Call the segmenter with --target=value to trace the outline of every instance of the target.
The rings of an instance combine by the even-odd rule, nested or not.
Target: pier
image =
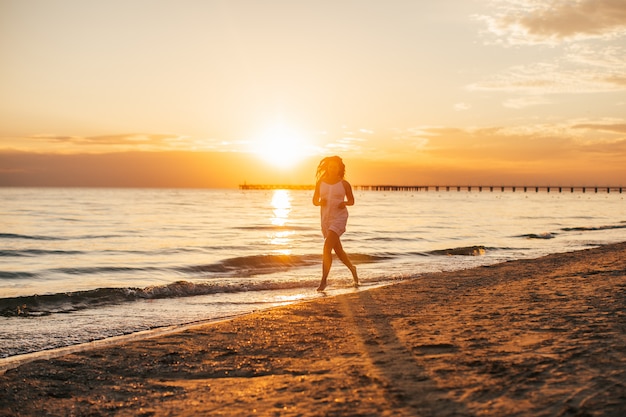
[[[423,192],[433,191],[437,192],[444,191],[449,192],[453,191],[480,192],[535,192],[560,193],[567,192],[572,193],[576,192],[587,193],[622,193],[625,187],[619,186],[554,186],[546,185],[540,186],[496,185],[353,185],[353,190],[366,191],[400,191]],[[244,190],[274,190],[278,189],[297,190],[313,190],[316,186],[308,184],[293,185],[287,184],[244,184],[239,185],[239,189]]]
[[[239,185],[239,190],[276,190],[280,189],[291,190],[313,190],[315,187],[315,185],[303,184],[305,185],[282,184],[284,185],[276,184],[248,184],[244,183]]]
[[[352,187],[356,190],[381,191],[426,191],[446,191],[489,192],[499,191],[502,192],[508,191],[513,192],[557,192],[559,193],[568,192],[572,193],[577,192],[609,193],[613,192],[622,193],[624,187],[618,186],[529,186],[507,185],[500,185],[496,186],[492,185],[357,185]]]

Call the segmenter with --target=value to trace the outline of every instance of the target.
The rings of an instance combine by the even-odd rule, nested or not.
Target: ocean
[[[319,226],[319,209],[311,204],[312,191],[305,190],[0,188],[0,364],[25,354],[151,332],[227,318],[277,306],[414,279],[431,272],[456,270],[508,261],[582,249],[623,241],[626,227],[626,207],[622,193],[522,191],[355,191],[356,205],[351,208],[347,231],[342,237],[344,248],[357,266],[362,286],[354,290],[350,271],[336,259],[332,267],[327,291],[318,294],[323,240]]]

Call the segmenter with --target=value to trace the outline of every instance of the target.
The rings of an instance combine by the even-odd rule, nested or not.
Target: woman
[[[341,158],[337,156],[333,156],[322,159],[317,168],[316,177],[317,181],[312,201],[315,206],[320,206],[321,220],[321,226],[324,238],[322,274],[322,279],[317,291],[323,291],[327,285],[327,279],[332,263],[332,251],[334,250],[339,259],[349,268],[352,274],[355,287],[358,286],[357,270],[348,257],[341,244],[340,237],[345,231],[348,217],[348,211],[346,207],[354,205],[354,197],[351,185],[344,179],[345,171],[345,166]]]

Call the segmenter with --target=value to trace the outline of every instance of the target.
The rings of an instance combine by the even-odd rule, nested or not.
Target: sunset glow
[[[307,141],[303,135],[289,128],[282,124],[278,124],[268,129],[252,140],[252,151],[265,161],[278,168],[284,169],[292,167],[301,162],[303,158],[312,155],[313,149],[311,144]]]
[[[402,0],[357,2],[217,0],[178,3],[141,0],[104,2],[92,0],[0,0],[0,23],[5,41],[0,43],[0,185],[107,185],[107,181],[89,162],[92,155],[103,155],[115,165],[132,167],[109,178],[108,184],[167,186],[234,187],[242,181],[310,182],[320,156],[340,154],[347,162],[352,183],[483,183],[495,180],[519,184],[626,185],[626,17],[626,0],[453,0],[441,2]],[[194,171],[179,163],[194,159]]]

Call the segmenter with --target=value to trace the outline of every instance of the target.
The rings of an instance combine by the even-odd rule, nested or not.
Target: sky
[[[313,183],[316,165],[323,156],[340,155],[347,165],[347,177],[353,184],[470,185],[626,185],[626,0],[191,0],[0,0],[0,186],[77,186],[234,187],[242,183]]]

